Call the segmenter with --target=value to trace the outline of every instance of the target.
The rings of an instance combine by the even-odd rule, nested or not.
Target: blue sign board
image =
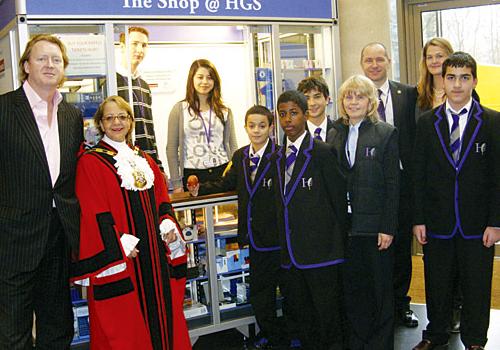
[[[16,14],[15,7],[15,0],[0,0],[0,30],[4,28],[8,23],[14,19]]]
[[[108,16],[132,17],[136,16],[167,17],[184,17],[203,18],[212,17],[217,18],[221,17],[228,18],[276,18],[294,20],[304,19],[315,20],[332,20],[332,0],[205,0],[78,0],[26,0],[27,15],[52,17],[51,16]]]

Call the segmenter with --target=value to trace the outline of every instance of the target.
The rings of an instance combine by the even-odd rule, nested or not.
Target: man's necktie
[[[458,164],[460,156],[460,149],[461,144],[460,135],[459,120],[461,115],[462,115],[468,112],[464,107],[458,114],[451,113],[453,121],[451,129],[450,138],[450,147],[452,154],[452,156],[456,164]]]
[[[386,121],[385,108],[385,106],[383,102],[381,97],[383,92],[382,91],[381,89],[378,89],[378,100],[379,104],[377,110],[381,120]]]
[[[289,145],[291,146],[288,146],[289,151],[285,161],[285,193],[286,195],[289,191],[288,184],[291,178],[293,171],[293,166],[297,156],[297,148],[293,145]]]
[[[314,134],[314,138],[318,140],[323,141],[322,137],[321,136],[321,131],[322,131],[321,127],[319,127],[315,129]]]

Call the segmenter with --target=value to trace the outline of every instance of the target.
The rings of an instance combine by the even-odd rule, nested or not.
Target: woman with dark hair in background
[[[237,146],[232,112],[223,102],[221,96],[221,81],[215,66],[209,61],[205,59],[198,59],[193,62],[189,71],[187,82],[185,99],[175,104],[170,113],[168,125],[168,138],[166,151],[168,160],[170,179],[175,192],[181,192],[187,189],[186,179],[191,175],[196,175],[201,183],[215,180],[221,177]]]

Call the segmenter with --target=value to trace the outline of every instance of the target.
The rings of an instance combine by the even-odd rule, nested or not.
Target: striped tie
[[[453,121],[451,129],[450,138],[450,145],[452,156],[456,164],[458,164],[460,156],[460,149],[461,144],[460,135],[459,120],[461,115],[462,115],[468,112],[464,107],[458,114],[451,113]]]
[[[255,155],[250,157],[250,162],[249,167],[250,173],[256,172],[260,158],[260,156],[259,155]]]
[[[285,163],[285,194],[287,194],[290,190],[290,188],[288,188],[288,184],[291,178],[293,171],[293,166],[297,156],[297,149],[294,145],[290,145],[289,147],[288,145],[289,151],[289,152],[286,158]]]
[[[315,129],[314,134],[314,138],[318,140],[323,141],[322,137],[321,136],[321,131],[322,131],[321,127],[319,127]]]

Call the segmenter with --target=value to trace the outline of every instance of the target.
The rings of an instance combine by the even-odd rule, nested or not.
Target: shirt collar
[[[127,77],[131,76],[134,80],[140,77],[141,75],[141,73],[138,68],[135,72],[136,73],[131,73],[124,67],[120,65],[120,66],[117,67],[116,72],[123,76],[123,77]]]
[[[464,109],[466,109],[467,113],[465,115],[470,111],[472,103],[472,96],[467,103],[458,111],[455,111],[450,105],[448,100],[446,100],[446,110],[448,114],[448,111],[451,115],[451,113],[458,114]]]
[[[250,144],[250,157],[259,156],[259,158],[262,158],[265,151],[267,147],[269,142],[269,137],[265,145],[257,152],[254,153],[252,144]]]
[[[313,132],[319,127],[323,130],[321,131],[326,131],[327,127],[327,118],[326,115],[324,119],[322,122],[319,126],[317,126],[311,122],[312,121],[307,120],[307,124],[309,131]]]
[[[126,141],[118,142],[111,139],[106,135],[104,135],[102,139],[105,142],[112,147],[118,152],[126,151],[126,152],[130,151],[133,152],[127,144]]]
[[[389,84],[389,80],[387,78],[386,80],[382,85],[380,88],[377,89],[381,90],[384,96],[387,96],[389,93],[390,88]]]
[[[287,138],[287,148],[292,145],[293,145],[296,147],[297,151],[299,150],[304,138],[305,138],[306,134],[306,131],[304,130],[303,134],[296,139],[295,142],[293,142]]]
[[[42,103],[46,103],[36,92],[31,86],[27,80],[23,83],[23,88],[29,103],[31,107],[37,106],[38,104]],[[53,97],[53,102],[54,106],[60,105],[59,104],[63,98],[61,93],[57,90],[56,91]]]
[[[359,128],[365,119],[363,119],[354,124],[350,124],[349,122],[349,130],[354,129],[358,129],[359,131]]]

